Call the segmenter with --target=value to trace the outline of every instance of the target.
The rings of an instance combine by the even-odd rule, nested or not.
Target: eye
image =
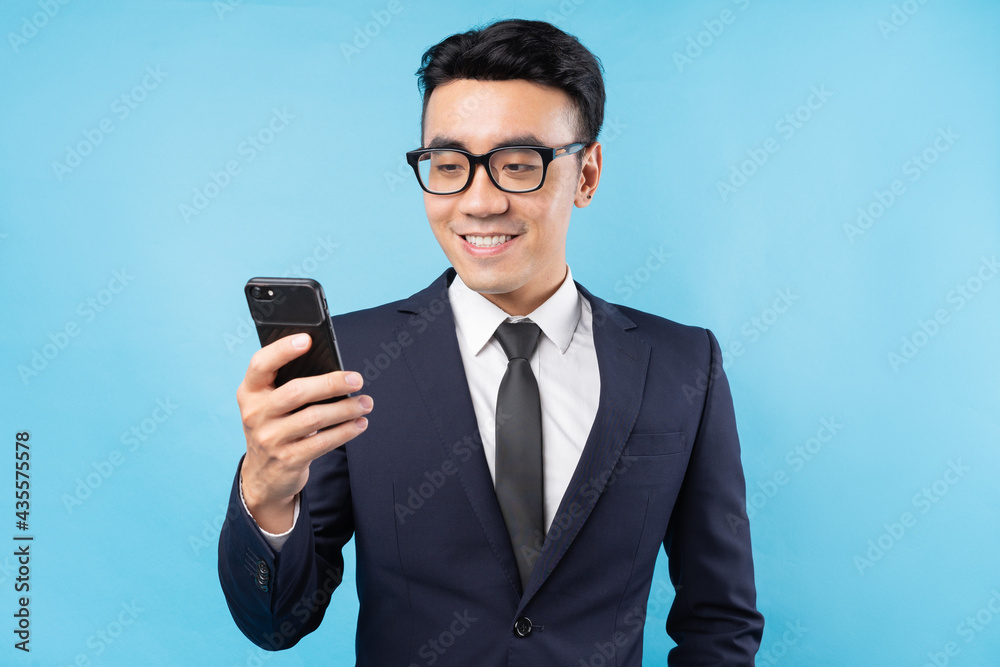
[[[463,175],[468,167],[468,162],[463,154],[447,151],[443,151],[430,154],[430,162],[431,168],[436,175],[443,177],[454,177]]]
[[[540,156],[535,150],[517,149],[503,150],[495,155],[490,163],[494,169],[502,173],[504,178],[515,180],[538,179],[542,166],[542,161]]]

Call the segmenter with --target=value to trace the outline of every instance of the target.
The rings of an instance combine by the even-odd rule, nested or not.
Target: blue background
[[[352,2],[69,2],[16,0],[0,6],[0,283],[5,288],[0,343],[0,434],[6,440],[0,500],[14,537],[14,433],[31,432],[31,654],[13,649],[16,565],[12,546],[0,548],[0,663],[21,665],[281,665],[352,664],[357,603],[350,546],[347,573],[320,629],[287,653],[266,654],[247,642],[230,618],[216,575],[216,541],[243,440],[234,392],[257,345],[240,288],[254,275],[306,275],[322,281],[334,313],[404,298],[427,284],[447,266],[424,217],[421,194],[401,155],[419,144],[419,100],[414,74],[424,49],[448,35],[500,17],[539,18],[577,35],[604,61],[608,89],[604,176],[591,208],[574,212],[567,257],[577,281],[609,300],[714,330],[724,348],[741,434],[760,606],[768,621],[757,665],[987,665],[1000,651],[1000,529],[997,481],[1000,477],[1000,307],[998,185],[1000,174],[1000,4],[987,0],[791,2],[420,2]],[[663,664],[671,643],[663,629],[672,594],[662,553],[650,598],[644,645],[647,664]],[[239,173],[220,176],[232,160]]]

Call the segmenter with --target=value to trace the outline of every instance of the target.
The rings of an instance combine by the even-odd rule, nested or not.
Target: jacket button
[[[519,617],[514,624],[514,631],[516,635],[523,638],[529,636],[532,631],[532,622],[526,617]]]
[[[265,561],[261,560],[257,562],[256,585],[263,591],[268,591],[269,574],[269,568]]]

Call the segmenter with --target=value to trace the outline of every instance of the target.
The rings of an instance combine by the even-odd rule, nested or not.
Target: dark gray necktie
[[[536,555],[544,536],[541,415],[538,385],[530,367],[529,360],[541,333],[538,325],[530,322],[514,323],[506,322],[499,325],[495,335],[508,358],[508,366],[500,385],[497,402],[496,427],[495,489],[514,551],[523,591],[527,584]]]

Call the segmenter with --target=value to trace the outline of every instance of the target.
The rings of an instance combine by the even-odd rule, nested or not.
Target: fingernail
[[[359,417],[361,418],[356,419],[354,423],[359,432],[365,430],[368,424],[368,420],[363,417]]]
[[[368,410],[372,408],[373,402],[371,398],[367,396],[363,396],[358,399],[359,406],[363,409]]]
[[[350,386],[355,387],[360,387],[362,383],[362,377],[357,373],[352,372],[347,375],[346,381]]]
[[[300,334],[292,337],[291,343],[293,347],[301,349],[307,347],[309,343],[310,339],[308,334]]]

